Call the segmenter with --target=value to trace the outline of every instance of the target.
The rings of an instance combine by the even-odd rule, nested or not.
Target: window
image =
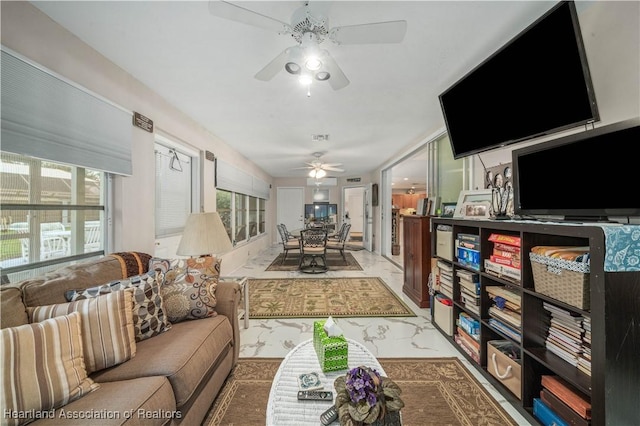
[[[229,236],[234,246],[239,243],[248,240],[265,232],[265,208],[266,200],[261,198],[219,189],[216,192],[216,209],[220,216]]]
[[[156,238],[172,235],[181,234],[189,214],[194,211],[198,211],[197,191],[198,185],[198,153],[176,145],[171,141],[156,134],[155,156],[156,180],[155,209]]]
[[[0,156],[0,169],[1,175],[0,262],[3,282],[14,282],[44,273],[75,261],[104,254],[107,243],[106,237],[105,198],[108,175],[103,172],[1,151]]]

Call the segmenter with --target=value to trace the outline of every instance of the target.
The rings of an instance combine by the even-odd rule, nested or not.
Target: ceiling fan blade
[[[262,81],[268,81],[272,79],[275,75],[283,69],[286,63],[289,56],[290,48],[287,48],[277,56],[263,68],[259,72],[255,74],[255,78]]]
[[[323,163],[321,167],[333,167],[342,166],[342,163]]]
[[[289,24],[259,13],[225,1],[217,0],[211,0],[209,3],[209,10],[212,15],[223,18],[276,32],[285,33],[291,32],[291,28]]]
[[[323,168],[323,170],[327,171],[344,172],[344,169],[336,168],[337,167],[332,167],[325,165]]]
[[[331,86],[334,90],[338,90],[344,88],[350,83],[348,79],[328,51],[324,50],[323,53],[323,59],[322,59],[325,64],[330,75],[328,81]]]
[[[404,38],[407,28],[407,22],[403,20],[393,21],[374,23],[346,26],[331,28],[329,37],[332,41],[338,44],[369,44],[392,43],[400,43]]]
[[[307,166],[303,167],[297,167],[290,170],[299,170],[304,169],[306,170],[316,168],[314,167]]]

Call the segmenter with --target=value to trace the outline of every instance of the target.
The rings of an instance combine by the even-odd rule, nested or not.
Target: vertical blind
[[[7,51],[3,47],[1,74],[1,134],[3,151],[124,175],[132,175],[131,147],[132,143],[132,114],[102,99]]]
[[[155,211],[156,231],[156,237],[171,235],[182,232],[188,216],[192,210],[192,158],[175,150],[156,143],[155,148],[156,180],[156,207]]]

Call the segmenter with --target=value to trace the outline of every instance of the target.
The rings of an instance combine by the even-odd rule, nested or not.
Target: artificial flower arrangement
[[[346,375],[338,377],[334,383],[336,394],[335,404],[338,410],[339,421],[342,426],[380,424],[399,424],[399,412],[404,406],[404,402],[400,399],[401,390],[399,386],[387,377],[382,376],[374,369],[363,366],[359,366],[348,371]]]

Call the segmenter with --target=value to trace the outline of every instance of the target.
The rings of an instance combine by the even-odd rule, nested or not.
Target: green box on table
[[[348,345],[346,339],[342,336],[329,337],[324,329],[325,320],[314,321],[314,347],[317,354],[320,366],[323,372],[343,370],[348,369]]]

